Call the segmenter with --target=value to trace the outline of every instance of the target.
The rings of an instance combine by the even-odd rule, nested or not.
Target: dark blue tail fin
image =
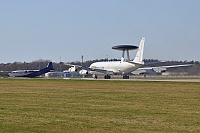
[[[54,70],[52,62],[48,62],[50,63],[47,65],[47,67],[50,71],[53,70]]]
[[[54,70],[52,62],[49,62],[49,63],[46,68],[44,68],[39,71],[40,75],[41,75]]]
[[[34,77],[42,75],[46,73],[54,70],[52,62],[49,62],[49,63],[46,68],[44,68],[36,72],[30,73],[32,74],[27,75],[27,77],[34,78]]]

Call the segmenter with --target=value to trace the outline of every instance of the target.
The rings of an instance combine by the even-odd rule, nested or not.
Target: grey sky
[[[146,37],[144,58],[150,59],[191,61],[190,60],[200,61],[200,16],[200,0],[16,0],[0,0],[0,63],[5,63],[17,61],[21,62],[25,61],[28,62],[40,59],[48,59],[58,63],[61,57],[62,61],[66,62],[71,61],[81,61],[81,55],[84,55],[84,60],[88,60],[106,58],[108,54],[109,58],[121,58],[121,52],[112,50],[111,47],[118,44],[122,44],[126,43],[130,44],[138,45],[141,37]],[[130,56],[134,58],[135,54],[133,51]]]

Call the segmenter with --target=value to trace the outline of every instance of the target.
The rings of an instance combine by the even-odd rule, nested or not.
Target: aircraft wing
[[[161,73],[167,70],[167,68],[171,68],[182,67],[190,66],[193,64],[184,64],[182,65],[178,65],[164,66],[151,67],[147,67],[139,68],[136,70],[131,73],[133,74],[137,74],[135,75],[143,73],[155,74],[153,75],[160,73]]]
[[[89,70],[91,74],[95,73],[108,74],[113,74],[113,71],[109,71],[101,69],[95,69],[89,68]]]

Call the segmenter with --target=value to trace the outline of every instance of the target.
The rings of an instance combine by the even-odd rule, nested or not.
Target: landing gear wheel
[[[110,79],[112,77],[110,75],[106,75],[105,74],[104,79]]]
[[[123,79],[129,79],[129,76],[127,75],[123,75]]]
[[[97,79],[97,75],[93,75],[93,78],[96,79]]]

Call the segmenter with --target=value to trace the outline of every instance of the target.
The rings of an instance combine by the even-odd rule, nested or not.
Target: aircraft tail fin
[[[141,38],[140,44],[137,52],[136,55],[135,59],[133,61],[134,63],[143,64],[144,64],[143,60],[143,56],[144,46],[145,38]]]
[[[49,70],[54,70],[52,62],[48,62],[50,63],[47,65],[47,67]]]
[[[32,78],[42,75],[46,73],[54,70],[52,62],[49,62],[47,66],[47,67],[35,72],[33,72],[30,74],[24,76],[24,77],[28,77]]]
[[[48,72],[50,72],[54,70],[52,62],[49,62],[46,68],[41,69],[41,70],[34,74],[38,76],[44,74]]]

